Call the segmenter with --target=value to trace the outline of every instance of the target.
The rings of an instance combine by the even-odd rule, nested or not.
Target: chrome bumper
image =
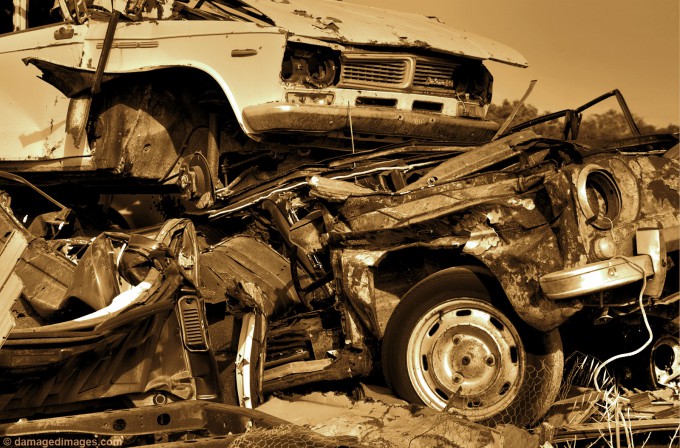
[[[350,131],[350,114],[352,131],[356,134],[399,136],[432,140],[466,143],[475,143],[488,142],[496,133],[498,125],[491,121],[469,118],[455,117],[423,112],[417,112],[406,110],[365,106],[352,108],[323,105],[305,105],[280,102],[245,107],[243,111],[243,117],[247,126],[255,133],[280,132],[315,132]]]
[[[555,272],[542,276],[539,280],[542,290],[547,297],[554,300],[568,299],[584,295],[600,292],[639,281],[645,278],[649,278],[644,293],[649,296],[657,298],[661,295],[666,277],[666,255],[668,250],[678,250],[678,227],[664,229],[638,230],[636,234],[636,247],[638,255],[630,257],[619,257],[578,267]]]

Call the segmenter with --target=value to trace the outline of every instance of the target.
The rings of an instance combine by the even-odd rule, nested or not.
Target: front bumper
[[[544,275],[540,279],[541,288],[547,297],[554,300],[568,299],[585,295],[601,292],[648,278],[644,293],[649,296],[657,298],[661,295],[666,277],[666,252],[678,250],[678,226],[670,228],[661,229],[637,230],[636,235],[637,255],[629,257],[615,257],[611,259],[559,271]]]
[[[433,113],[375,107],[355,107],[351,108],[326,105],[305,105],[283,102],[276,102],[245,107],[243,111],[243,118],[249,128],[257,134],[273,132],[300,132],[323,133],[338,131],[349,131],[351,127],[353,134],[365,134],[385,136],[394,136],[462,143],[479,143],[491,141],[499,126],[495,122],[472,118],[452,117]]]
[[[647,255],[640,255],[626,259],[620,258],[589,264],[583,267],[554,272],[543,276],[540,280],[541,287],[548,298],[555,300],[566,299],[599,292],[625,285],[641,280],[654,274],[651,257]]]

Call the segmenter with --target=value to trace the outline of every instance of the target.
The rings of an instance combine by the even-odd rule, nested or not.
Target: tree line
[[[578,139],[612,139],[621,138],[632,135],[630,131],[624,116],[621,112],[612,109],[603,113],[597,114],[590,114],[584,113],[579,130]],[[487,118],[500,124],[504,122],[519,102],[519,100],[512,101],[504,100],[501,105],[491,104],[487,114]],[[536,125],[532,129],[539,135],[552,138],[561,138],[563,134],[564,120],[560,119]],[[633,118],[642,134],[676,133],[680,131],[680,127],[674,124],[670,124],[664,127],[657,127],[648,123],[642,118],[633,113]],[[520,109],[512,122],[511,126],[527,121],[550,112],[540,113],[535,106],[525,103]]]

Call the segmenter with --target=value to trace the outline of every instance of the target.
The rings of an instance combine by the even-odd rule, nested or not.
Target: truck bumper
[[[357,107],[351,108],[323,105],[305,105],[282,102],[277,102],[245,107],[243,111],[243,118],[249,128],[257,134],[273,132],[297,132],[326,133],[336,131],[351,131],[355,134],[365,134],[385,136],[394,136],[460,143],[473,144],[490,141],[498,129],[498,123],[481,119],[446,116],[432,113],[374,107]]]

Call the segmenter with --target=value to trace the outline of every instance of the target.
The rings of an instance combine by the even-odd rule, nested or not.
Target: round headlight
[[[336,76],[337,70],[335,62],[329,59],[324,58],[319,55],[309,59],[308,64],[308,69],[309,75],[306,79],[306,82],[318,88],[325,88],[332,84]]]
[[[599,229],[606,230],[612,227],[613,221],[617,219],[621,211],[621,193],[613,177],[607,172],[596,166],[591,165],[585,167],[579,176],[577,185],[579,205],[586,218],[586,222]]]

